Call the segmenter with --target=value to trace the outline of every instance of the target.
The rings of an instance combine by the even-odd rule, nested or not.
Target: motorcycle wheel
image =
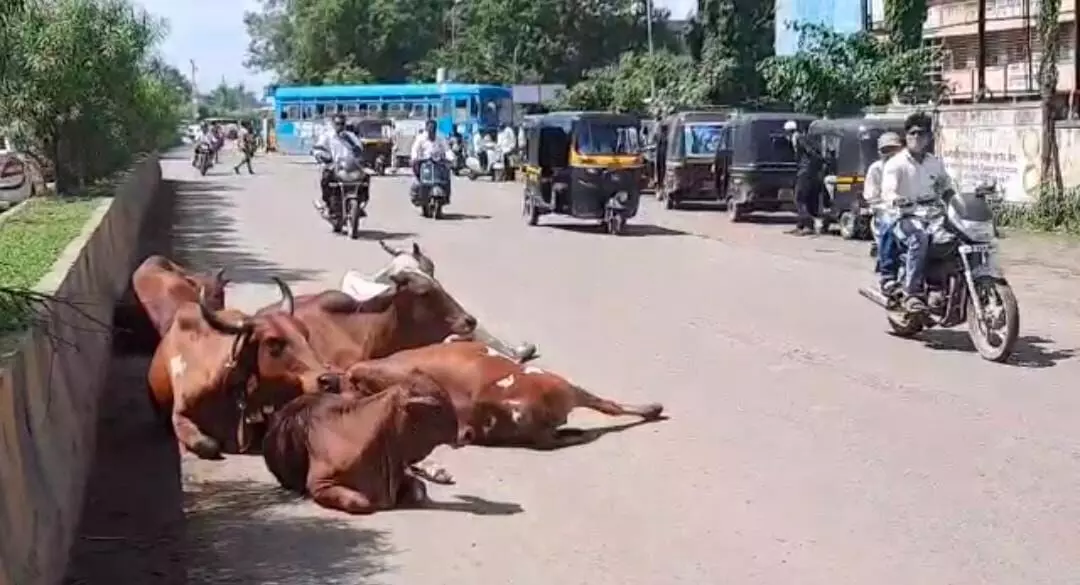
[[[437,219],[442,219],[443,215],[443,203],[441,199],[432,197],[429,201],[425,211],[425,217]]]
[[[994,362],[1004,362],[1010,357],[1018,337],[1019,325],[1019,313],[1018,304],[1010,285],[1002,281],[987,277],[975,280],[976,293],[980,295],[989,323],[981,321],[975,316],[974,301],[969,299],[967,310],[968,334],[979,355],[986,360]],[[994,343],[995,338],[999,343]]]
[[[349,238],[355,240],[359,238],[360,232],[359,226],[360,214],[360,207],[357,200],[353,199],[348,201],[346,205],[348,220],[348,234]]]
[[[850,211],[844,211],[838,219],[840,234],[843,239],[850,240],[856,239],[859,235],[856,223],[856,216]]]

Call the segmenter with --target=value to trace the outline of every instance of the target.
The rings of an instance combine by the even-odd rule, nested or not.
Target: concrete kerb
[[[16,338],[15,351],[0,357],[0,585],[54,585],[62,579],[73,539],[81,514],[83,489],[94,452],[98,401],[109,361],[113,307],[127,287],[133,265],[137,261],[143,220],[162,192],[160,163],[156,155],[139,161],[132,171],[118,181],[113,197],[96,208],[78,238],[71,242],[36,289],[63,300],[38,316],[39,324]]]

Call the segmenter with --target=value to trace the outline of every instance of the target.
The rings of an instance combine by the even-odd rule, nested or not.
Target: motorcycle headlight
[[[355,182],[359,182],[362,178],[363,173],[358,170],[351,170],[347,171],[339,171],[338,176],[340,181],[350,183]]]

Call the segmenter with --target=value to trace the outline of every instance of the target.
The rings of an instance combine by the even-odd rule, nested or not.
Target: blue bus
[[[326,119],[339,112],[349,117],[382,117],[394,120],[396,125],[409,128],[411,134],[428,118],[437,119],[440,134],[448,135],[454,126],[458,126],[468,141],[476,131],[496,131],[500,123],[512,124],[514,113],[511,88],[503,86],[447,83],[443,84],[417,84],[279,87],[274,90],[274,108],[275,130],[278,151],[293,154],[306,154],[325,127]]]

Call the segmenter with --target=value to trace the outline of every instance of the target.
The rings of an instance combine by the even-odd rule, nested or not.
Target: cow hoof
[[[444,468],[436,468],[430,475],[430,480],[436,484],[445,485],[453,485],[455,481],[452,475]]]
[[[201,437],[189,446],[189,450],[201,459],[212,460],[218,460],[223,459],[221,452],[221,448],[218,442],[208,437]]]
[[[650,404],[641,408],[641,416],[647,420],[654,420],[660,418],[664,409],[663,405],[656,403],[658,404]]]

